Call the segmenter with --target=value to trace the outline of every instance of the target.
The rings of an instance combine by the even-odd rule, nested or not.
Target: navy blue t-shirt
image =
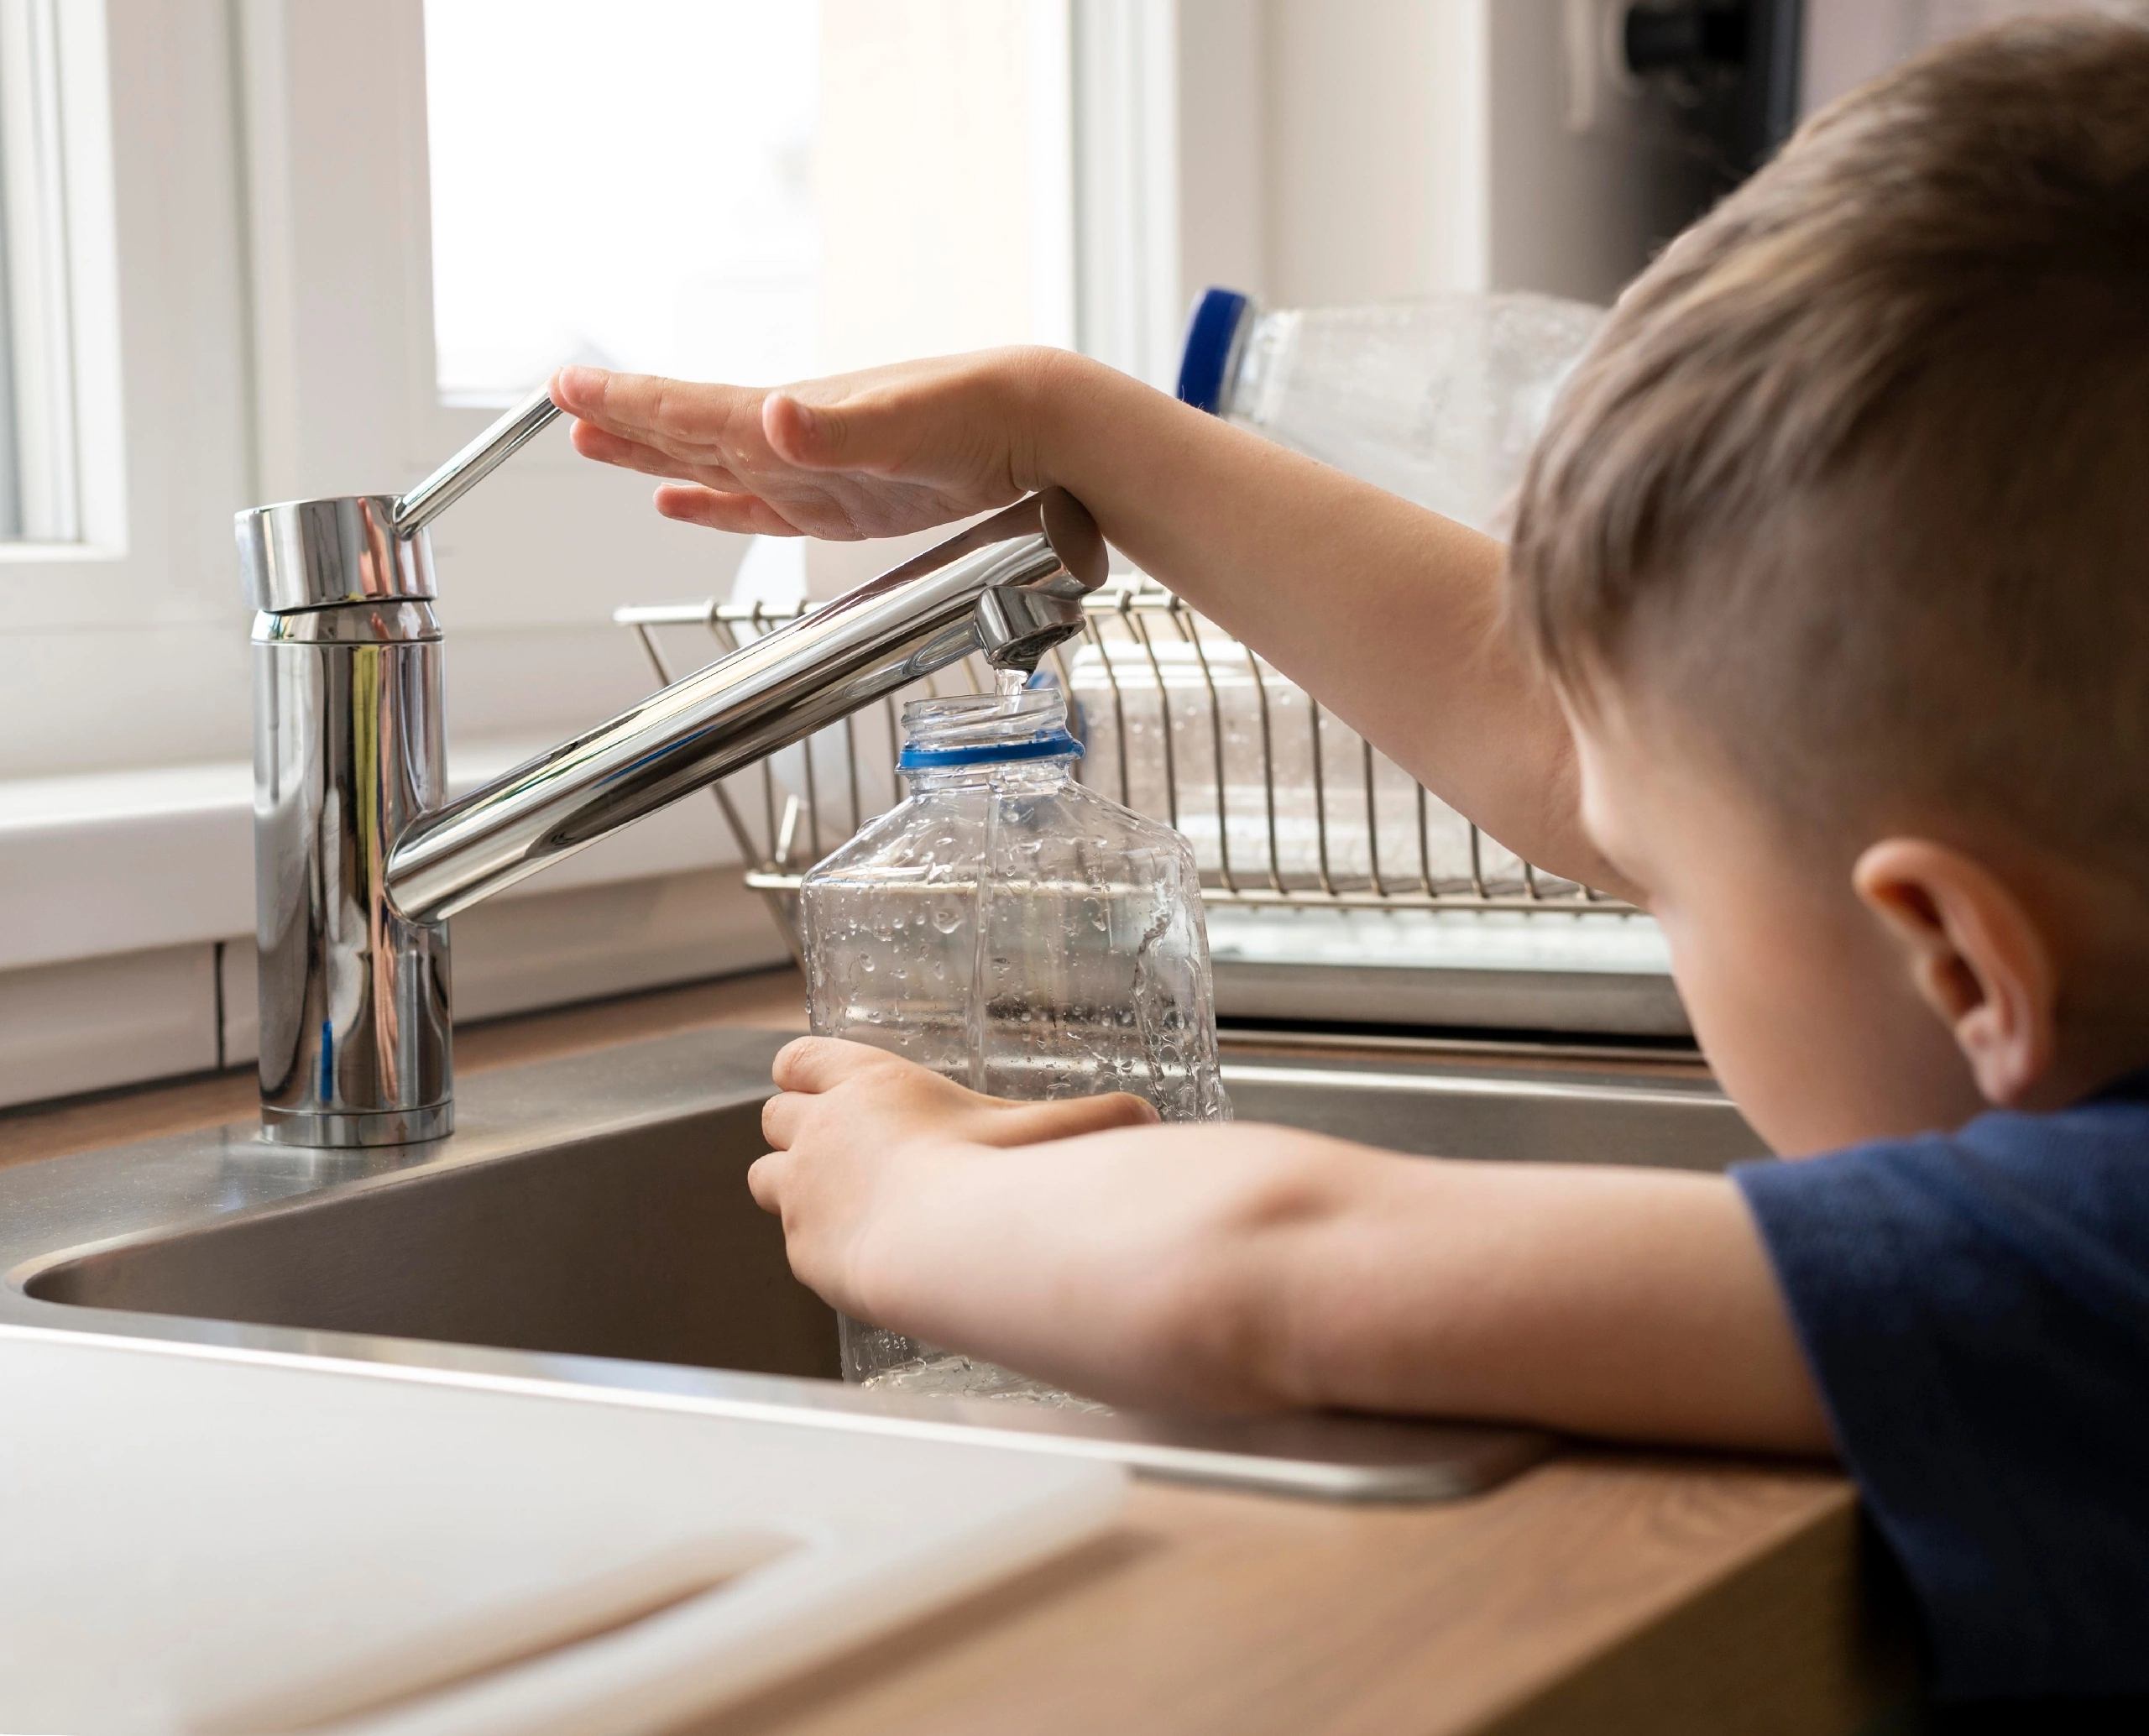
[[[1733,1174],[1759,1224],[1843,1453],[1874,1521],[1906,1570],[1927,1630],[1934,1692],[1948,1697],[2149,1694],[2149,1069],[2056,1114],[1987,1112],[1954,1134],[1870,1143],[1822,1157],[1739,1165]]]

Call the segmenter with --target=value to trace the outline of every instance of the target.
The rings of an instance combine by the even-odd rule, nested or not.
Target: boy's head
[[[2133,1060],[2149,993],[2110,980],[2114,935],[2149,936],[2149,31],[2085,16],[1986,32],[1913,61],[1812,119],[1775,162],[1672,246],[1625,295],[1566,392],[1524,480],[1511,557],[1517,621],[1575,715],[1592,830],[1664,916],[1698,1027],[1770,1136],[1791,1149],[1957,1119],[1984,1095],[2037,1104]]]

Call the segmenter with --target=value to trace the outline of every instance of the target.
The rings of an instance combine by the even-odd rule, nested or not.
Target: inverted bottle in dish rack
[[[1462,293],[1325,308],[1269,310],[1238,291],[1211,287],[1196,303],[1184,344],[1177,392],[1180,399],[1482,531],[1496,527],[1557,392],[1603,322],[1603,308],[1531,292]]]

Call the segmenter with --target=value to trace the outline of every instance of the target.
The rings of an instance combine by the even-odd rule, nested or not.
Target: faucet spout
[[[747,645],[410,825],[386,861],[386,894],[399,915],[416,923],[440,921],[628,824],[939,669],[980,651],[996,663],[1031,667],[1046,648],[1080,629],[1081,596],[1104,579],[1104,546],[1087,512],[1057,489],[1025,499],[826,605]]]

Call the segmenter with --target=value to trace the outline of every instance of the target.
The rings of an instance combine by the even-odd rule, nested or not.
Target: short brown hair
[[[2149,865],[2149,29],[2085,14],[2001,27],[1922,55],[1808,120],[1776,159],[1670,247],[1624,295],[1566,390],[1524,480],[1510,557],[1510,607],[1527,644],[1585,709],[1597,682],[1666,700],[1802,822],[1843,829],[1968,809],[2132,873]]]

